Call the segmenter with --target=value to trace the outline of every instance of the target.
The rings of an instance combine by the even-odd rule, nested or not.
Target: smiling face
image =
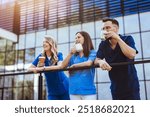
[[[48,41],[46,40],[48,39],[44,39],[43,44],[43,48],[45,52],[51,50],[51,47]]]
[[[83,45],[84,41],[84,37],[79,33],[77,33],[76,36],[76,41],[75,39],[76,43],[79,43]]]

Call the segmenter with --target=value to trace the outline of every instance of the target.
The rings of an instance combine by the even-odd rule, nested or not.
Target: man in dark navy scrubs
[[[119,28],[119,24],[117,20],[109,18],[105,19],[103,19],[103,25],[102,30],[106,32],[104,34],[105,40],[101,41],[99,48],[97,52],[97,57],[95,61],[95,64],[98,64],[102,70],[106,70],[109,71],[109,76],[111,81],[111,85],[110,87],[113,100],[140,100],[139,85],[136,68],[135,68],[134,64],[125,65],[115,66],[112,67],[108,64],[112,63],[125,62],[130,62],[134,61],[134,58],[135,56],[138,52],[135,46],[135,43],[133,38],[131,37],[133,36],[123,36],[119,34],[118,33]]]

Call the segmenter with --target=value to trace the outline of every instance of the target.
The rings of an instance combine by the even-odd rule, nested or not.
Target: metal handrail
[[[58,71],[66,71],[75,70],[79,70],[93,68],[97,68],[100,66],[96,65],[91,65],[93,66],[90,66],[86,67],[88,66],[81,67],[67,68],[63,69],[49,70],[37,72],[38,73],[39,73],[38,89],[38,99],[41,100],[42,100],[42,83],[43,85],[42,78],[42,74],[43,72]],[[109,65],[113,67],[114,66],[126,65],[131,64],[139,64],[150,63],[150,60],[142,60],[140,61],[126,62],[114,63],[112,63]],[[16,72],[8,73],[0,74],[0,76],[8,76],[17,75],[28,74],[32,74],[35,72],[30,72],[26,71],[24,72]]]
[[[75,70],[79,70],[93,68],[97,68],[100,66],[96,65],[91,65],[93,66],[86,66],[80,67],[68,68],[70,67],[61,69],[50,70],[42,71],[40,71],[36,73],[41,73],[53,71],[66,71]],[[142,60],[138,61],[128,62],[112,63],[108,64],[113,67],[114,66],[126,65],[131,64],[139,64],[146,63],[150,63],[150,60]],[[0,76],[6,76],[19,75],[28,74],[32,74],[35,72],[23,71],[24,72],[20,71],[18,72],[11,72],[7,73],[7,72],[3,74],[1,72]]]

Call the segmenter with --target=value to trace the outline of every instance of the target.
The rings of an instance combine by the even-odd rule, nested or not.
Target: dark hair
[[[79,33],[84,37],[83,50],[84,56],[88,57],[90,53],[90,50],[93,50],[94,48],[90,35],[86,32],[84,31],[79,31],[81,32],[77,32],[76,35]]]
[[[106,18],[101,21],[104,22],[111,21],[113,23],[111,24],[116,24],[119,28],[119,23],[116,19],[110,18]]]

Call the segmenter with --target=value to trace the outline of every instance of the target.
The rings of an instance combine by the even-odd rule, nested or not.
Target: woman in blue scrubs
[[[32,63],[28,70],[31,71],[35,72],[39,71],[43,71],[47,69],[47,67],[52,66],[56,66],[60,65],[62,60],[63,60],[62,53],[58,52],[57,51],[57,46],[54,40],[51,36],[45,36],[43,43],[43,52],[38,55],[37,57]],[[48,100],[69,100],[68,85],[68,79],[66,75],[65,75],[63,71],[52,71],[50,72],[46,72],[44,73],[46,80],[47,92],[47,96]],[[40,60],[39,62],[39,57],[44,57],[45,59],[44,63],[42,67],[39,67]]]

